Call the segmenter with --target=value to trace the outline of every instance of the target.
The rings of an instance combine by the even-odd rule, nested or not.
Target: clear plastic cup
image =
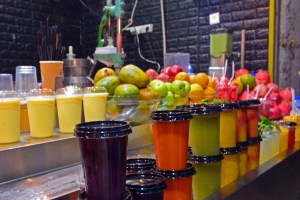
[[[13,91],[0,91],[0,122],[1,120],[0,127],[0,143],[9,143],[18,142],[20,139],[20,100],[17,93]]]
[[[54,132],[55,110],[55,99],[54,92],[50,89],[34,89],[29,91],[26,98],[27,102],[29,120],[30,130],[31,137],[40,138],[49,137],[53,136]]]
[[[73,133],[74,131],[75,125],[81,123],[82,109],[82,89],[76,86],[68,86],[63,88],[59,88],[56,92],[56,98],[57,108],[59,123],[60,132],[63,133]]]
[[[105,88],[103,87],[89,87],[84,89],[83,99],[84,111],[85,122],[94,121],[105,120],[106,110],[106,103],[108,94]]]
[[[15,89],[13,87],[13,81],[12,74],[0,74],[0,90],[11,90]]]
[[[15,91],[20,92],[27,92],[32,89],[38,89],[37,78],[36,70],[35,66],[18,66],[16,67],[15,82]]]

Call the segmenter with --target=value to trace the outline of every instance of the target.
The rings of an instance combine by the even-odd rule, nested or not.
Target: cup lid
[[[237,103],[240,108],[244,108],[248,106],[249,104],[247,100],[240,100],[236,101],[233,101]]]
[[[297,126],[297,123],[293,121],[283,121],[279,124],[282,124],[284,126]]]
[[[261,104],[259,100],[258,99],[255,99],[251,100],[247,100],[248,106],[252,106],[259,105]]]
[[[190,112],[178,110],[166,110],[164,111],[155,111],[151,113],[151,116],[152,120],[159,121],[175,121],[184,120],[188,120],[192,119],[192,116]]]
[[[137,158],[133,159],[128,159],[127,162],[126,169],[129,171],[136,171],[149,170],[153,169],[154,166],[156,162],[155,159],[147,158]]]
[[[131,193],[128,189],[125,189],[124,198],[121,200],[131,200],[133,199]],[[89,200],[87,199],[87,195],[86,191],[84,191],[80,193],[77,199],[78,200]]]
[[[164,177],[169,179],[184,178],[193,176],[196,172],[192,165],[191,164],[187,164],[187,168],[182,170],[163,170],[155,168],[155,172],[160,175],[164,176]]]
[[[218,113],[222,112],[222,109],[220,105],[216,104],[197,104],[199,105],[195,105],[190,108],[190,111],[192,115],[206,115]]]
[[[212,163],[221,161],[223,158],[223,157],[220,153],[219,155],[211,156],[199,156],[191,155],[188,157],[188,161],[190,161],[192,163],[197,163],[195,164],[202,163]]]
[[[115,137],[119,137],[127,135],[133,132],[128,122],[124,121],[95,121],[93,122],[87,122],[81,123],[76,125],[74,131],[76,136],[80,138],[102,138]]]
[[[253,138],[248,138],[247,141],[248,139],[248,144],[251,145],[252,144],[256,144],[262,141],[261,137],[257,137]]]
[[[230,148],[220,148],[221,153],[224,155],[230,155],[239,153],[241,150],[239,147],[234,147]]]
[[[155,174],[147,173],[143,173],[145,174],[130,174],[126,176],[126,186],[129,190],[138,194],[151,194],[161,192],[168,187],[163,176]]]
[[[239,107],[238,103],[234,102],[228,102],[224,103],[221,103],[220,105],[223,111],[230,110],[234,110],[239,108]]]
[[[247,149],[249,144],[248,145],[248,141],[244,141],[246,142],[237,142],[237,146],[242,150],[245,149]]]
[[[181,106],[176,106],[176,110],[187,111],[189,111],[191,106],[189,105],[179,105]]]

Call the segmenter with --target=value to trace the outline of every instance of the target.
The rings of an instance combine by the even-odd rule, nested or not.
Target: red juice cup
[[[229,86],[226,84],[217,84],[215,88],[217,93],[216,96],[217,99],[223,99],[227,101],[231,100],[230,99],[230,86]]]
[[[134,159],[129,159],[128,158],[126,167],[127,173],[127,174],[138,173],[149,173],[153,172],[154,167],[156,162],[155,159],[147,158],[136,158]]]
[[[85,180],[87,199],[95,199],[110,200],[123,199],[125,193],[126,171],[126,160],[127,152],[128,136],[132,131],[128,122],[122,121],[98,121],[94,122],[89,122],[77,124],[75,128],[75,134],[79,139],[79,143],[81,154],[81,158]]]
[[[164,198],[164,191],[167,187],[164,177],[160,175],[148,173],[143,173],[145,174],[133,174],[127,175],[126,184],[127,189],[129,189],[132,195],[134,200],[147,200],[151,199],[156,200],[163,200]]]
[[[162,170],[156,169],[155,173],[163,176],[166,178],[167,188],[164,192],[164,200],[172,200],[176,199],[185,200],[191,200],[192,194],[192,176],[196,173],[194,168],[193,168],[191,164],[186,164],[187,168],[182,170]]]
[[[229,88],[230,86],[229,93],[229,101],[236,101],[238,96],[238,87],[237,85],[233,83],[229,83]]]
[[[152,112],[151,117],[153,121],[152,123],[152,127],[154,139],[154,146],[156,157],[156,168],[164,170],[177,170],[186,169],[187,165],[188,148],[189,130],[189,122],[192,117],[191,113],[186,111],[172,110],[167,111],[156,111]]]
[[[297,125],[297,123],[295,122],[284,121],[283,123],[284,123],[285,128],[289,129],[288,130],[288,148],[293,148],[295,144],[295,129]]]
[[[258,136],[258,131],[259,113],[260,101],[258,100],[248,100],[247,113],[247,138],[257,138]]]
[[[265,101],[261,101],[260,110],[260,115],[262,115],[267,118],[270,118],[270,109],[273,107],[274,103],[273,101],[269,100],[263,100]]]
[[[261,141],[260,137],[256,137],[258,138],[254,138],[248,139],[248,144],[249,144],[247,152],[248,157],[247,162],[247,171],[253,170],[254,169],[258,167],[259,165],[260,146],[260,141]]]
[[[236,138],[237,146],[238,146],[242,149],[247,148],[248,145],[247,140],[247,112],[246,108],[248,105],[247,101],[237,101],[238,105],[239,105],[239,109],[236,110],[237,114],[237,121],[236,134]]]

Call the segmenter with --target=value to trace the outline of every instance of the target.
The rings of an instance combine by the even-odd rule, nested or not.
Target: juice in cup
[[[122,200],[133,200],[133,199],[132,195],[128,189],[126,189],[124,194]],[[88,200],[87,197],[87,193],[84,191],[80,193],[78,197],[78,200]]]
[[[166,190],[164,190],[164,200],[172,200],[176,199],[185,200],[191,200],[192,192],[192,176],[196,173],[194,168],[193,168],[191,164],[186,164],[187,168],[182,170],[162,170],[156,169],[155,173],[164,176],[166,179],[167,186],[168,186]]]
[[[259,165],[260,146],[260,143],[261,139],[259,138],[251,138],[253,139],[249,139],[248,142],[249,144],[247,152],[248,156],[247,165],[247,171],[253,170],[254,169],[258,167]]]
[[[80,88],[76,86],[68,86],[64,88],[59,88],[56,93],[57,110],[58,114],[60,132],[63,133],[73,133],[74,131],[75,125],[81,122],[82,110],[82,92]]]
[[[221,176],[220,187],[222,188],[236,180],[239,176],[239,154],[237,153],[234,153],[230,154],[224,155],[224,159],[221,162]]]
[[[231,148],[235,148],[236,146],[236,136],[237,118],[236,109],[238,108],[238,104],[233,102],[228,102],[230,103],[225,103],[221,104],[221,105],[223,112],[221,112],[220,117],[220,145],[221,149]]]
[[[218,156],[218,158],[208,161],[210,162],[203,161],[202,157],[193,156],[189,156],[189,160],[192,164],[195,169],[196,173],[192,178],[192,183],[193,199],[196,200],[201,200],[206,198],[220,189],[221,164],[222,156]]]
[[[242,176],[246,174],[247,172],[247,164],[248,156],[247,149],[242,149],[240,153],[239,154],[239,176]]]
[[[284,116],[283,119],[285,122],[294,122],[298,124],[295,127],[295,141],[299,141],[300,139],[300,116],[296,115],[291,115],[289,116]]]
[[[279,151],[281,152],[288,149],[288,139],[289,131],[288,127],[285,126],[284,122],[282,123],[280,123],[280,147]]]
[[[201,105],[196,105],[191,107],[190,112],[192,113],[193,117],[190,122],[189,139],[192,150],[193,155],[200,156],[214,156],[220,154],[220,143],[219,139],[220,135],[220,112],[222,111],[221,106],[217,105],[207,105],[203,104]]]
[[[153,172],[154,167],[156,162],[155,159],[147,158],[136,158],[134,159],[129,159],[128,158],[126,167],[127,173],[127,174],[138,173],[149,173]]]
[[[160,175],[148,173],[143,173],[145,174],[133,174],[127,175],[126,180],[126,188],[129,189],[132,195],[134,200],[147,200],[151,199],[156,200],[163,200],[164,198],[164,191],[167,187],[164,177]]]
[[[84,112],[85,122],[94,121],[105,120],[106,108],[106,102],[108,94],[105,88],[99,87],[90,87],[84,89],[83,100]]]
[[[259,111],[260,101],[258,100],[248,100],[247,113],[247,138],[257,138],[258,136],[258,129],[259,115]]]
[[[29,91],[27,97],[26,96],[27,102],[28,112],[30,128],[30,133],[31,137],[40,138],[49,137],[53,136],[54,132],[55,110],[55,99],[54,92],[50,89],[34,89]]]
[[[267,161],[276,156],[279,152],[279,133],[277,132],[263,132],[262,136],[262,140],[260,144],[260,150],[259,163],[261,164]]]
[[[151,117],[153,121],[152,123],[152,127],[154,139],[154,146],[156,157],[156,166],[158,169],[169,170],[175,170],[186,169],[187,158],[188,154],[189,123],[192,116],[190,112],[175,110],[170,111],[156,111],[152,112]]]
[[[128,136],[132,131],[128,122],[122,121],[98,121],[96,122],[89,122],[77,124],[75,128],[75,134],[78,138],[81,155],[81,160],[85,179],[87,199],[101,199],[106,200],[123,199],[125,191],[126,175],[126,160],[127,152]]]
[[[3,143],[9,143],[18,142],[20,139],[20,100],[17,93],[13,91],[0,91],[0,122],[1,120],[0,127],[0,144]]]
[[[248,101],[238,101],[239,109],[236,110],[237,114],[237,122],[236,133],[236,137],[237,145],[242,148],[246,148],[248,146],[247,141],[247,113],[246,106],[248,105],[247,102]]]
[[[231,93],[230,89],[231,90],[230,86],[225,83],[218,83],[215,88],[216,90],[216,98],[219,99],[223,99],[227,101],[230,101],[230,91]]]
[[[229,101],[235,101],[237,100],[238,92],[238,86],[234,83],[230,82],[229,85],[230,88],[229,93]]]

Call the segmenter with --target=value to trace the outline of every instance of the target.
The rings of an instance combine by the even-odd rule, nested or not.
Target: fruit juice
[[[20,100],[18,99],[6,99],[5,97],[5,100],[1,100],[0,103],[0,122],[1,120],[0,127],[1,130],[0,135],[0,143],[9,143],[18,142],[20,139]]]
[[[57,103],[57,107],[59,122],[60,132],[65,133],[73,133],[74,131],[75,125],[81,122],[82,106],[82,96],[80,95],[69,95],[71,96],[63,95],[57,95],[56,98]]]
[[[192,183],[193,199],[196,200],[201,200],[206,198],[216,192],[220,189],[221,166],[221,164],[220,160],[219,162],[211,163],[198,163],[193,164],[194,169],[195,167],[196,173],[192,179]]]
[[[237,114],[235,110],[226,110],[228,111],[223,111],[220,115],[220,147],[223,148],[229,148],[236,147],[236,136],[237,118]]]
[[[88,94],[84,94],[83,97],[84,112],[85,122],[92,121],[94,121],[105,120],[106,108],[106,102],[108,94],[109,93],[92,93]]]
[[[219,33],[214,33],[210,34],[210,55],[216,58],[218,58],[222,56],[224,54],[226,54],[226,57],[229,57],[231,53],[232,49],[233,38],[232,35],[226,32],[223,32]]]
[[[28,111],[27,104],[25,103],[21,103],[20,116],[20,132],[22,133],[31,131],[30,130],[29,124]]]
[[[227,185],[231,183],[236,180],[239,176],[239,154],[237,153],[229,155],[224,155],[224,159],[221,162],[221,178],[220,187],[222,188]]]
[[[262,140],[260,147],[260,153],[259,164],[262,164],[267,161],[273,157],[272,146],[273,144],[272,137],[271,135],[267,137],[263,137]]]
[[[247,107],[247,137],[250,138],[257,138],[258,136],[258,131],[259,113],[259,101],[258,99],[256,104],[255,101],[257,100],[251,100],[249,101],[254,103],[252,105]]]
[[[248,153],[247,167],[247,171],[253,170],[254,169],[258,167],[259,165],[259,161],[260,157],[259,159],[260,151],[260,142],[257,143],[249,144],[247,153]]]
[[[156,157],[156,165],[158,169],[169,170],[180,170],[186,168],[188,152],[189,125],[189,121],[192,117],[191,113],[184,111],[175,110],[171,111],[156,111],[152,112],[151,117],[153,121],[152,126],[154,141],[154,146]]]
[[[227,101],[230,101],[230,86],[229,86],[225,84],[217,84],[216,87],[216,93],[217,91],[216,98],[219,99],[223,99]]]
[[[230,87],[229,92],[229,101],[236,101],[237,99],[238,93],[238,89],[237,85],[233,84],[230,84],[229,87]]]
[[[191,119],[190,123],[190,127],[189,136],[190,145],[192,148],[193,155],[202,156],[211,156],[220,154],[220,143],[219,139],[220,133],[220,114],[213,114],[209,115],[195,116]]]
[[[247,162],[248,158],[247,149],[243,149],[239,154],[239,176],[242,176],[246,174],[247,172]]]
[[[284,127],[285,126],[280,125],[280,147],[279,151],[281,152],[287,149],[288,149],[288,130],[289,132],[288,128]]]
[[[292,123],[292,122],[289,123],[288,136],[288,148],[293,148],[295,144],[295,129],[296,123],[293,123],[293,126]]]
[[[28,114],[29,116],[30,131],[31,137],[33,137],[40,138],[53,136],[54,130],[55,108],[55,98],[53,97],[46,97],[38,96],[36,97],[31,97],[27,99]]]
[[[292,115],[288,116],[284,116],[283,120],[286,122],[293,122],[297,123],[296,127],[295,128],[295,140],[296,142],[300,141],[300,114],[299,116],[297,115]]]
[[[237,124],[236,135],[236,139],[237,143],[243,143],[247,141],[247,110],[244,108],[239,108],[241,109],[237,109]]]

